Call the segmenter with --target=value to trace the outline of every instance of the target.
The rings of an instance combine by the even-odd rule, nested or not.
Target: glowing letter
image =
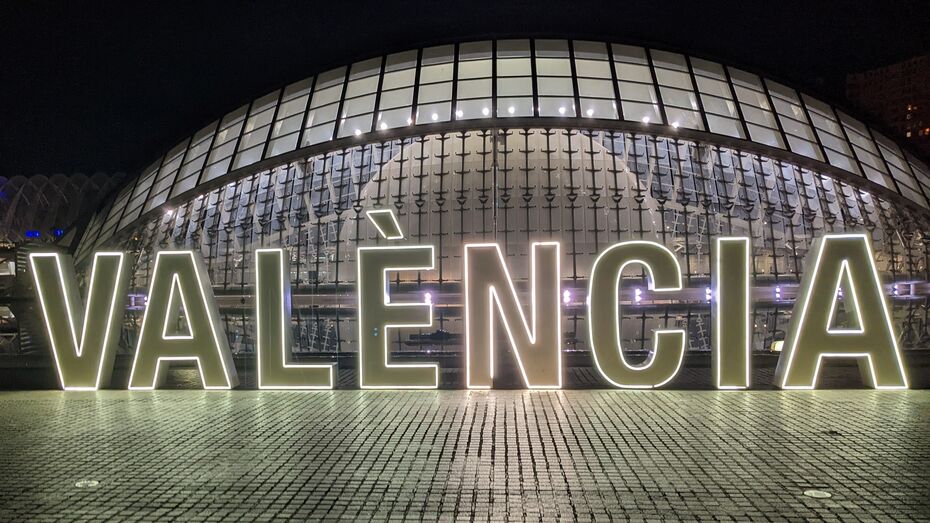
[[[285,253],[283,249],[257,249],[255,258],[256,284],[257,355],[258,369],[257,376],[259,389],[331,389],[333,385],[333,364],[287,364],[288,354],[292,345],[291,314],[291,287],[285,264]]]
[[[560,244],[556,242],[532,243],[531,268],[531,304],[532,324],[528,325],[499,245],[495,243],[466,245],[464,266],[466,341],[466,358],[467,386],[471,388],[490,388],[494,374],[495,316],[496,309],[506,331],[526,386],[530,388],[560,388],[562,383],[561,369]]]
[[[745,237],[722,237],[715,241],[715,266],[712,276],[714,293],[712,310],[713,322],[712,337],[712,354],[715,380],[718,389],[743,389],[749,387],[750,373],[750,303],[749,290],[750,268],[750,239]]]
[[[129,381],[130,390],[150,390],[160,385],[166,374],[167,366],[162,366],[162,361],[196,360],[205,389],[231,389],[239,383],[225,334],[220,328],[218,311],[203,263],[190,251],[162,251],[157,254]],[[178,305],[183,309],[188,334],[169,334],[169,324],[178,324]]]
[[[366,211],[366,215],[375,227],[381,237],[387,240],[396,240],[403,239],[404,236],[397,217],[391,209],[376,209]]]
[[[29,259],[61,386],[66,390],[94,390],[109,384],[118,338],[121,309],[129,279],[126,260],[123,252],[102,252],[95,254],[89,283],[86,311],[83,309],[73,270],[73,262],[70,256],[61,256],[56,253],[31,253]]]
[[[388,329],[403,327],[430,327],[432,323],[432,304],[427,302],[388,303],[388,271],[407,270],[428,270],[434,267],[434,254],[432,246],[400,246],[396,247],[359,247],[357,255],[357,277],[359,344],[359,378],[361,388],[438,388],[438,364],[393,364],[389,362]]]
[[[811,389],[815,387],[823,358],[857,358],[861,374],[872,387],[884,389],[902,389],[908,386],[901,356],[868,238],[865,234],[839,234],[825,236],[815,241],[811,252],[815,256],[813,266],[808,268],[801,283],[801,291],[794,309],[785,343],[786,350],[781,354],[776,371],[776,383],[783,389]],[[844,281],[846,294],[844,305],[855,312],[857,328],[833,329],[831,324],[839,290]]]
[[[635,366],[628,364],[624,356],[620,338],[620,311],[617,293],[622,273],[625,267],[631,264],[642,264],[649,274],[648,287],[655,292],[676,291],[682,288],[680,265],[672,252],[658,243],[647,241],[629,241],[616,244],[607,249],[595,260],[589,283],[588,310],[589,340],[597,369],[607,381],[620,388],[649,388],[658,387],[668,382],[677,374],[683,359],[685,348],[685,331],[681,329],[656,329],[651,353],[643,364]]]

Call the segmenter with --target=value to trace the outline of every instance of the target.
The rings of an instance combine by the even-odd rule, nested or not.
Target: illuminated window
[[[139,177],[133,189],[125,210],[117,228],[118,231],[141,215],[143,203],[147,198],[155,177],[161,164],[161,159],[145,169]]]
[[[622,111],[626,120],[640,121],[644,123],[664,123],[658,103],[658,98],[644,48],[614,44],[612,48],[618,88],[620,94]]]
[[[194,188],[197,182],[198,177],[204,165],[214,134],[219,122],[213,122],[196,133],[191,140],[176,179],[171,189],[169,197],[174,197],[187,191]]]
[[[912,174],[910,166],[907,163],[899,147],[893,142],[884,136],[876,135],[876,140],[880,153],[890,169],[892,176],[897,183],[898,188],[903,195],[925,207],[927,206],[927,202],[921,193],[916,180]]]
[[[228,172],[239,137],[243,129],[249,105],[247,104],[229,113],[222,119],[208,156],[206,165],[202,174],[200,183],[217,178]]]
[[[702,120],[697,99],[685,57],[680,54],[657,51],[652,51],[651,55],[653,64],[668,122],[673,127],[681,127],[693,129],[704,130],[704,126]]]
[[[533,89],[532,66],[530,58],[529,40],[502,40],[497,42],[496,60],[497,74],[497,117],[505,117],[533,116]]]
[[[274,92],[258,99],[253,102],[240,139],[237,152],[233,164],[232,169],[240,168],[254,163],[262,159],[266,142],[268,138],[279,96],[279,92]]]
[[[760,143],[784,149],[785,145],[779,132],[776,117],[770,105],[760,79],[755,75],[738,69],[728,68],[742,113],[748,127],[751,140]]]
[[[905,153],[906,160],[922,189],[923,194],[930,195],[930,169],[926,164],[909,153]]]
[[[149,196],[144,204],[143,213],[162,205],[167,199],[171,185],[180,169],[181,164],[188,146],[189,140],[185,140],[173,148],[167,153],[155,179],[154,183]]]
[[[271,133],[270,141],[267,150],[266,157],[272,157],[296,149],[303,118],[309,100],[312,77],[292,84],[284,88]]]
[[[344,83],[346,71],[344,66],[321,74],[317,77],[307,114],[301,147],[317,144],[332,139],[341,95]]]
[[[765,82],[783,130],[786,134],[790,150],[799,154],[822,161],[823,157],[812,128],[796,91],[788,87],[773,81],[767,80]]]
[[[843,131],[836,119],[832,109],[829,105],[805,95],[801,96],[808,109],[812,123],[825,150],[829,163],[834,166],[861,175],[862,174],[848,143],[843,135]]]
[[[359,62],[352,65],[350,72],[341,114],[339,131],[337,137],[341,138],[370,132],[375,105],[376,95],[381,69],[381,58],[377,58]]]
[[[451,119],[452,101],[452,83],[454,72],[454,46],[448,45],[424,49],[422,53],[418,91],[416,123],[446,122]]]
[[[490,41],[460,44],[459,48],[458,79],[456,87],[457,93],[457,99],[455,103],[455,115],[457,120],[477,119],[492,117],[493,109],[491,104],[492,90],[492,46]]]
[[[614,87],[611,74],[609,57],[606,44],[598,42],[580,42],[574,42],[574,56],[581,110],[581,114],[587,117],[606,119],[619,119]]]
[[[722,65],[712,62],[691,58],[692,66],[710,131],[715,133],[738,138],[746,138],[739,116],[739,111]]]
[[[865,176],[870,180],[892,190],[894,188],[884,163],[881,158],[866,126],[862,123],[838,111],[838,116],[849,139],[853,146],[854,151],[865,172]]]
[[[384,130],[409,125],[412,109],[414,85],[416,76],[417,54],[415,50],[386,56],[385,67],[375,129]]]
[[[575,117],[576,113],[573,84],[571,74],[571,64],[569,57],[568,42],[563,40],[535,40],[535,61],[537,77],[537,87],[539,103],[539,115],[545,117]]]

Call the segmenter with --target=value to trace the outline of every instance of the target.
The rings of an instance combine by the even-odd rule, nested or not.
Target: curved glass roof
[[[574,127],[615,128],[760,147],[768,154],[840,174],[863,187],[881,187],[925,209],[930,208],[930,171],[924,163],[860,121],[834,107],[790,87],[741,69],[686,55],[642,47],[591,41],[543,39],[515,39],[471,42],[424,48],[381,56],[334,69],[280,88],[237,108],[178,143],[131,181],[94,218],[99,243],[161,206],[218,186],[236,173],[244,175],[314,150],[435,130],[523,126],[522,120],[532,119],[535,126]]]

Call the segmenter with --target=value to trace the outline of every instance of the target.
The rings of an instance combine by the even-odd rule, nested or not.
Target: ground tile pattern
[[[316,392],[216,391],[100,392],[96,393],[10,392],[0,394],[0,520],[147,520],[220,521],[243,520],[640,520],[677,519],[798,521],[808,519],[915,520],[930,519],[930,391],[624,391],[602,390],[548,391],[339,391]],[[804,496],[808,490],[828,491],[829,499]]]

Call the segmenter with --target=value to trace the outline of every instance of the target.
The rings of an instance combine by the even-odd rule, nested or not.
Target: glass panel
[[[486,118],[491,117],[491,98],[484,99],[462,100],[456,103],[456,119],[463,120],[467,119]]]
[[[879,154],[875,144],[872,140],[865,125],[843,113],[838,112],[838,116],[857,158],[861,164],[865,175],[868,179],[887,188],[893,188],[887,169]]]
[[[646,123],[664,123],[658,105],[658,98],[644,48],[638,47],[614,44],[612,50],[615,63],[615,70],[618,80],[617,84],[620,95],[622,112],[625,120],[638,121]]]
[[[828,162],[834,166],[852,172],[861,176],[861,172],[852,155],[853,154],[834,115],[830,106],[825,103],[802,94],[801,95],[810,115],[812,123],[825,150]]]
[[[145,203],[143,209],[143,213],[163,204],[168,199],[168,192],[180,168],[182,160],[189,144],[189,140],[185,140],[173,148],[168,152],[155,180],[149,197]]]
[[[765,83],[771,96],[783,130],[788,136],[789,147],[793,152],[819,160],[824,160],[819,146],[816,142],[816,137],[799,99],[796,91],[786,86],[766,79]]]
[[[573,98],[563,97],[539,97],[539,112],[540,116],[566,116],[575,117],[575,108]],[[581,101],[584,105],[584,100]]]
[[[497,42],[496,67],[497,81],[497,117],[533,116],[533,106],[532,101],[533,91],[532,66],[530,58],[530,40],[502,40]]]
[[[242,131],[249,105],[244,105],[225,116],[221,122],[220,126],[207,159],[207,164],[201,177],[201,182],[211,180],[228,173],[236,144]]]
[[[521,98],[498,98],[497,107],[497,114],[501,117],[506,117],[533,116],[533,99],[528,97]]]
[[[384,130],[406,126],[412,123],[411,113],[409,107],[404,107],[397,109],[390,109],[379,112],[378,121],[378,129]]]
[[[491,79],[492,69],[492,46],[490,41],[460,43],[459,51],[457,98],[455,105],[455,111],[456,119],[465,119],[486,118],[492,116],[492,105],[491,101],[492,89]]]
[[[306,109],[312,83],[312,77],[286,86],[285,86],[274,124],[271,130],[270,140],[266,157],[272,157],[295,149],[304,113]]]
[[[771,108],[759,77],[755,75],[738,69],[728,68],[733,82],[737,100],[740,104],[743,115],[747,122],[751,140],[760,143],[784,149],[785,145],[777,126],[776,116]]]
[[[618,63],[623,63],[648,65],[648,61],[646,56],[645,49],[641,47],[617,44],[612,44],[612,49],[614,61]]]
[[[726,82],[726,74],[721,64],[693,57],[691,59],[692,68],[696,76],[701,76]]]
[[[193,188],[196,184],[199,175],[205,162],[210,145],[219,122],[214,122],[196,133],[192,139],[183,164],[178,174],[177,179],[171,189],[170,196],[172,198]]]
[[[658,101],[654,88],[650,85],[620,81],[618,83],[620,94],[622,100],[631,100],[635,101],[657,103]]]
[[[379,109],[381,110],[398,108],[399,107],[411,107],[413,92],[413,87],[408,87],[382,92],[381,95]]]
[[[369,132],[372,124],[372,116],[375,108],[376,92],[379,80],[381,65],[381,58],[375,58],[353,64],[350,70],[343,109],[340,119],[340,125],[338,134],[340,138]]]
[[[424,49],[422,53],[420,75],[420,83],[417,102],[418,106],[416,118],[418,122],[443,122],[451,120],[452,81],[454,70],[453,58],[454,46],[448,45]],[[421,120],[421,113],[426,119]]]
[[[875,134],[876,141],[882,156],[890,168],[892,177],[897,181],[899,187],[903,193],[905,186],[918,196],[914,199],[924,205],[926,200],[919,194],[919,190],[917,182],[911,172],[910,167],[905,160],[898,146],[894,142],[883,136]]]
[[[574,46],[576,71],[579,77],[578,86],[582,114],[589,117],[612,119],[618,119],[619,115],[617,109],[614,86],[612,80],[606,45],[598,42],[575,42]]]
[[[721,65],[713,62],[692,58],[691,62],[703,106],[711,132],[742,139],[746,138],[742,124],[739,120],[739,113],[730,86],[726,81],[725,73]]]
[[[663,123],[659,114],[659,110],[657,104],[646,104],[634,102],[622,101],[622,108],[625,120],[634,121],[640,121],[644,123]]]
[[[132,185],[128,185],[122,189],[114,200],[107,217],[101,228],[100,239],[106,239],[113,235],[115,231],[117,223],[121,215],[124,211],[132,189]]]
[[[148,196],[162,160],[160,159],[148,167],[143,172],[139,177],[133,189],[131,197],[129,201],[126,205],[126,209],[116,230],[121,229],[136,219],[141,215],[143,205]]]
[[[245,124],[244,133],[239,141],[238,152],[233,163],[233,169],[244,167],[260,160],[271,128],[272,118],[274,118],[274,110],[278,103],[279,93],[275,92],[260,98],[253,102],[248,119]]]
[[[499,78],[497,81],[497,92],[498,96],[532,96],[532,77],[520,77],[518,78]]]
[[[729,118],[738,119],[739,117],[739,113],[735,104],[732,100],[702,94],[701,98],[705,112]]]
[[[578,78],[579,94],[582,96],[592,98],[601,98],[614,100],[614,91],[612,83],[609,79],[596,79]]]
[[[416,68],[417,54],[415,50],[386,56],[385,62],[385,72],[382,81],[382,87],[376,124],[377,129],[384,130],[408,125],[412,109],[414,85],[416,78]]]
[[[666,105],[665,109],[670,125],[676,128],[680,127],[703,130],[703,122],[699,111],[693,111]]]
[[[418,106],[417,115],[418,122],[427,123],[449,121],[450,117],[452,104],[449,102],[440,102],[436,103],[429,103]],[[408,116],[408,123],[410,121]]]
[[[320,74],[317,78],[306,119],[303,140],[301,147],[317,144],[332,139],[340,99],[346,74],[346,67],[342,67]]]
[[[595,118],[604,118],[617,120],[619,116],[617,110],[616,102],[612,99],[580,98],[582,112],[585,116]]]
[[[905,152],[906,159],[920,186],[923,190],[924,194],[930,195],[930,169],[926,164],[909,153]]]
[[[553,40],[543,39],[534,41],[535,48],[537,77],[537,91],[539,102],[539,116],[546,117],[576,116],[574,100],[575,93],[571,75],[571,66],[569,49],[567,40]]]
[[[652,77],[649,69],[647,65],[626,64],[618,63],[616,66],[616,72],[619,80],[628,80],[643,83],[652,84]]]
[[[443,82],[441,83],[420,86],[418,94],[418,105],[422,105],[428,103],[440,101],[450,101],[452,96],[452,82]]]
[[[542,77],[537,80],[537,87],[539,96],[559,96],[574,97],[572,81],[570,77]]]
[[[708,123],[711,132],[724,135],[743,139],[745,138],[741,124],[739,120],[708,114],[706,116]]]

